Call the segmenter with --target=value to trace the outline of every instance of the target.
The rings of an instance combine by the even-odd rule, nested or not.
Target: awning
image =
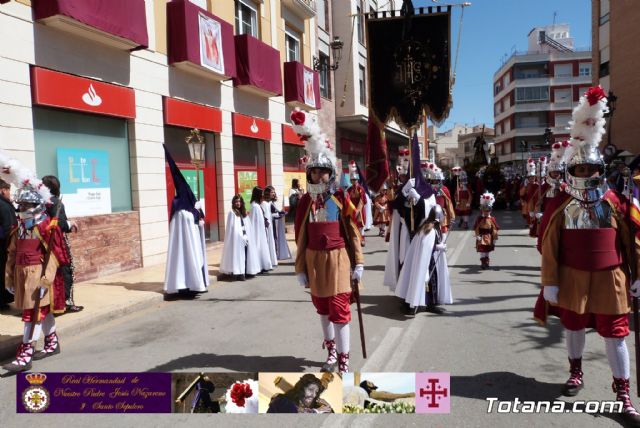
[[[148,47],[148,36],[146,20],[145,0],[32,0],[33,17],[35,21],[102,42],[121,49],[136,49]]]
[[[284,63],[285,97],[285,102],[295,107],[299,107],[306,110],[315,110],[320,109],[320,90],[318,73],[301,63],[296,61]]]
[[[236,60],[236,71],[237,75],[233,80],[235,86],[267,97],[278,96],[282,95],[282,80],[279,51],[257,39],[247,34],[235,36]]]
[[[175,0],[167,3],[167,24],[168,58],[169,64],[193,71],[218,80],[227,79],[236,76],[236,61],[233,30],[232,25],[187,0]]]

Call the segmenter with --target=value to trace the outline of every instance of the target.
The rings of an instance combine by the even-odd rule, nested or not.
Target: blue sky
[[[556,11],[556,23],[568,23],[575,47],[584,48],[591,46],[591,0],[471,0],[472,6],[465,8],[462,30],[456,80],[453,97],[453,107],[446,122],[438,129],[442,131],[450,129],[454,123],[468,124],[485,123],[489,126],[493,127],[493,107],[492,84],[493,75],[501,65],[501,61],[505,54],[510,55],[513,49],[523,51],[527,49],[527,35],[533,27],[551,25]],[[453,8],[451,53],[453,68],[461,7]],[[438,5],[430,0],[412,0],[415,7]],[[440,0],[439,3],[446,4],[448,0]],[[449,1],[453,3],[462,3],[462,1]]]
[[[415,373],[361,373],[361,381],[369,380],[373,382],[380,390],[395,393],[402,393],[415,392]],[[353,373],[346,373],[343,377],[343,387],[349,386],[353,385]]]

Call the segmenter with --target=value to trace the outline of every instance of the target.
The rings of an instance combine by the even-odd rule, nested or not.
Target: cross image
[[[444,397],[448,397],[448,389],[446,388],[437,389],[436,386],[439,382],[439,379],[428,379],[428,382],[432,388],[428,389],[420,388],[420,397],[431,396],[430,402],[427,406],[431,408],[436,408],[440,406],[436,401],[438,395]]]
[[[34,404],[36,408],[40,408],[45,399],[46,398],[42,397],[39,391],[33,391],[28,398],[29,401]]]

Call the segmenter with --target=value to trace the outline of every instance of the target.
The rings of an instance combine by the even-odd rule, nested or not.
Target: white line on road
[[[395,345],[402,334],[403,328],[399,327],[391,327],[384,336],[380,344],[373,353],[367,360],[360,370],[360,372],[365,372],[378,371],[383,367],[384,363],[395,350]]]
[[[410,352],[413,348],[425,323],[426,317],[422,316],[420,317],[416,317],[403,335],[399,344],[395,349],[392,356],[388,358],[388,362],[383,371],[386,372],[396,372],[401,371],[407,359]]]
[[[463,237],[457,245],[457,246],[451,257],[447,260],[448,264],[450,267],[455,265],[463,250],[465,248],[466,242],[472,235],[470,232],[465,232]]]

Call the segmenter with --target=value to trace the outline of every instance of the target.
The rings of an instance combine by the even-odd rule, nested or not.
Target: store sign
[[[270,121],[236,113],[233,113],[233,134],[235,135],[264,140],[269,141],[271,140],[271,125]]]
[[[34,105],[46,106],[73,110],[125,118],[136,118],[134,90],[130,88],[107,83],[38,67],[31,67],[32,98]]]
[[[165,96],[164,100],[164,120],[165,124],[187,128],[196,128],[205,131],[216,132],[218,133],[222,131],[222,114],[220,110],[216,108],[171,98]]]
[[[70,148],[57,148],[57,171],[61,186],[61,190],[66,212],[69,217],[85,216],[111,213],[111,195],[109,165],[109,155],[107,151]]]
[[[304,141],[301,141],[300,136],[294,131],[292,126],[283,124],[282,127],[282,138],[284,143],[297,145],[304,146]]]

